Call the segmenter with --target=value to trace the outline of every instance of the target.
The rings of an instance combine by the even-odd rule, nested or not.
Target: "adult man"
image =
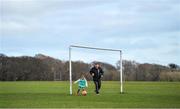
[[[104,72],[100,66],[100,64],[99,63],[95,63],[94,67],[91,68],[90,73],[92,75],[95,86],[95,90],[96,94],[99,94],[99,91],[101,87],[101,77],[103,77]]]

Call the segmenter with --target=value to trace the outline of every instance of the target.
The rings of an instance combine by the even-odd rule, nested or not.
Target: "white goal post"
[[[101,50],[106,51],[110,51],[119,52],[119,56],[120,60],[119,62],[120,68],[119,66],[120,80],[120,93],[123,93],[123,80],[122,75],[123,77],[122,72],[122,50],[115,49],[101,48],[92,47],[84,46],[70,45],[69,48],[69,73],[70,87],[70,95],[72,95],[72,63],[71,56],[72,48],[77,48],[88,49]]]

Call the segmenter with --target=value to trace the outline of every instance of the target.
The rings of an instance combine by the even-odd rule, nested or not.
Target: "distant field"
[[[94,86],[92,82],[89,83],[90,85],[88,89],[88,96],[74,96],[76,95],[70,96],[69,93],[69,82],[45,82],[33,81],[31,82],[0,82],[0,108],[13,108],[11,107],[20,108],[35,108],[33,107],[40,108],[70,108],[74,107],[79,108],[77,107],[92,108],[132,108],[130,107],[137,108],[139,107],[144,108],[180,108],[180,82],[126,82],[124,86],[125,92],[124,94],[119,94],[119,86],[118,82],[106,82],[108,81],[102,83],[102,87],[101,94],[98,96],[94,94],[93,89],[94,91]],[[76,91],[77,86],[73,86],[74,92]]]

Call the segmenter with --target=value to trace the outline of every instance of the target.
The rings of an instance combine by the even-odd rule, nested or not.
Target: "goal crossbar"
[[[92,47],[84,46],[70,45],[69,48],[69,73],[70,87],[70,95],[72,95],[72,63],[71,56],[72,48],[76,48],[89,49],[99,50],[108,51],[112,51],[119,52],[120,56],[119,59],[120,57],[119,65],[120,65],[119,69],[120,77],[120,93],[123,93],[123,84],[122,75],[123,77],[122,72],[122,50],[114,49],[104,48],[100,48]]]
[[[91,49],[99,50],[108,51],[117,51],[121,52],[121,50],[115,49],[103,48],[90,47],[86,46],[80,46],[72,45],[69,47],[73,48],[71,47],[78,48]]]

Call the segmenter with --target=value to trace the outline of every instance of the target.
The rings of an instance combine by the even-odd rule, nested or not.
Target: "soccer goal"
[[[72,89],[72,49],[74,48],[87,49],[88,51],[88,49],[101,51],[105,51],[118,52],[119,53],[118,57],[120,61],[119,62],[119,72],[120,78],[119,76],[120,86],[120,93],[123,93],[123,80],[122,65],[122,50],[114,49],[104,48],[100,48],[92,47],[84,46],[70,45],[69,48],[69,73],[70,87],[70,95],[72,95],[73,94]]]

